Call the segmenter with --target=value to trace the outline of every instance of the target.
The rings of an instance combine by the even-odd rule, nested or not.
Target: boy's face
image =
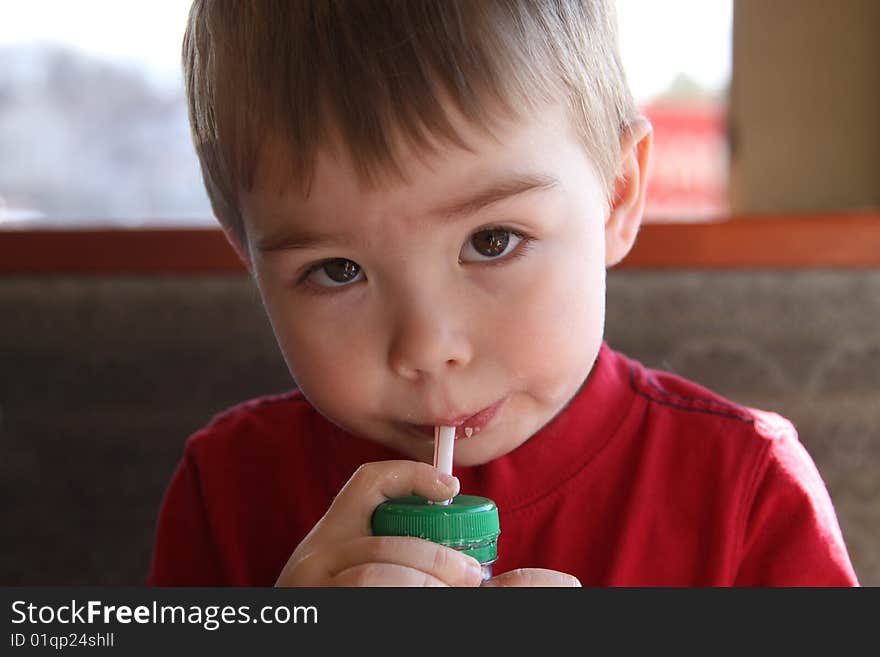
[[[550,108],[539,116],[499,126],[497,140],[459,120],[458,128],[471,150],[442,145],[433,155],[404,149],[400,160],[408,180],[362,187],[349,159],[330,150],[321,150],[308,198],[292,184],[279,194],[277,174],[240,198],[250,247],[249,262],[289,369],[307,399],[328,419],[352,433],[397,449],[415,460],[432,461],[434,424],[458,423],[455,464],[478,465],[510,452],[554,418],[575,396],[594,364],[603,336],[606,264],[623,256],[606,250],[606,222],[609,212],[598,175],[560,108]]]

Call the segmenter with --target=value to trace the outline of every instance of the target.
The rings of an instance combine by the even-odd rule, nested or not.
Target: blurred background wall
[[[729,112],[731,135],[730,201],[734,212],[789,212],[880,207],[880,39],[880,3],[875,0],[772,0],[738,0],[734,1],[733,68]]]

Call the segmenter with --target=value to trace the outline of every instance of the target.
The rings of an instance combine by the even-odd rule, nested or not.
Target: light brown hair
[[[381,174],[401,174],[394,145],[397,134],[417,148],[428,149],[433,138],[467,147],[453,128],[444,100],[475,124],[491,132],[501,110],[513,118],[552,100],[563,102],[609,197],[617,174],[621,134],[637,117],[619,58],[613,0],[196,0],[192,6],[183,42],[183,64],[191,128],[207,191],[217,220],[243,245],[247,243],[237,200],[239,190],[251,190],[263,143],[269,138],[285,140],[291,168],[290,177],[307,190],[317,151],[333,133],[338,135],[363,181],[373,185]]]

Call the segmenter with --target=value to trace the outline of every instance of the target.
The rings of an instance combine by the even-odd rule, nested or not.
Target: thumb
[[[404,460],[368,463],[360,466],[337,495],[321,522],[326,530],[325,538],[344,540],[371,534],[371,518],[376,507],[388,499],[410,495],[420,495],[432,501],[443,501],[456,495],[460,489],[458,479],[442,473],[427,463]]]

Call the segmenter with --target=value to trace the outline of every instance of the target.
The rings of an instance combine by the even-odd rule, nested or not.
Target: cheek
[[[340,411],[361,409],[369,403],[370,396],[366,393],[371,389],[371,367],[366,361],[375,352],[375,346],[369,343],[370,332],[352,323],[309,308],[307,304],[294,304],[284,301],[283,297],[266,294],[264,300],[279,345],[292,376],[303,393],[321,412],[330,417],[337,417]]]
[[[516,320],[512,331],[518,344],[507,350],[512,356],[513,375],[529,386],[532,392],[549,403],[566,402],[586,377],[599,349],[603,333],[605,306],[605,270],[601,252],[573,258],[556,257],[555,266],[547,269],[545,275],[536,277],[523,296],[515,314]]]

